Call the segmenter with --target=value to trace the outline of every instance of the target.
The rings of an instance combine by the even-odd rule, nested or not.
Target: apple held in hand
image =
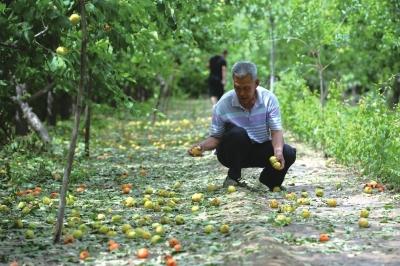
[[[203,156],[202,155],[202,150],[201,146],[197,145],[197,146],[192,147],[190,150],[191,155],[195,157]]]
[[[281,164],[275,156],[271,156],[269,159],[269,161],[274,169],[278,170],[282,170],[282,166]]]

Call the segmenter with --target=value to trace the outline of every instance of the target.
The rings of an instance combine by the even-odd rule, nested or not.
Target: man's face
[[[250,75],[247,75],[241,78],[234,76],[233,78],[235,91],[240,103],[243,107],[246,107],[252,105],[256,93],[256,89],[259,84],[259,79],[253,80]]]

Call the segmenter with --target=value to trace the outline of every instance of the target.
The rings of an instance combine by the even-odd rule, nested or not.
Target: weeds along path
[[[77,160],[70,189],[64,234],[65,244],[53,246],[51,240],[58,199],[49,197],[59,188],[59,179],[42,182],[40,195],[28,198],[21,196],[14,197],[11,187],[3,196],[9,193],[8,211],[2,212],[0,252],[0,263],[6,264],[15,259],[21,263],[36,265],[67,265],[82,262],[78,256],[84,249],[90,253],[84,262],[94,265],[165,265],[165,255],[169,254],[181,265],[396,265],[400,260],[397,250],[400,243],[400,229],[399,196],[372,188],[372,194],[363,193],[363,184],[369,181],[330,160],[324,159],[322,155],[308,146],[296,141],[289,136],[285,140],[297,147],[298,156],[285,181],[287,191],[271,193],[257,179],[261,169],[243,169],[243,176],[250,184],[251,190],[239,188],[236,192],[230,193],[221,187],[227,170],[219,164],[214,154],[207,152],[203,157],[193,158],[186,154],[187,148],[207,136],[211,109],[207,100],[173,102],[171,111],[153,125],[146,120],[136,120],[127,115],[98,114],[94,124],[92,157],[87,161],[82,154],[82,147],[78,146]],[[362,208],[369,208],[369,228],[359,228],[358,221]],[[146,259],[138,259],[136,253],[139,248],[147,248],[151,255]],[[179,252],[168,245],[168,239],[177,238],[181,246]],[[21,202],[25,202],[32,209],[21,215]],[[328,207],[326,201],[330,198],[336,199],[337,207]],[[321,232],[329,235],[329,241],[319,242]],[[317,197],[314,190],[320,186],[325,194],[321,197]],[[278,208],[269,207],[272,199],[278,200]],[[303,209],[310,210],[310,218],[303,218]],[[229,225],[228,230],[220,232],[221,225]],[[30,229],[35,236],[25,234]],[[58,148],[63,150],[63,143]]]

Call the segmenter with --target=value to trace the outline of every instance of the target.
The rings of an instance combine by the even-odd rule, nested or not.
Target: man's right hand
[[[200,144],[195,144],[197,145],[193,145],[188,151],[188,154],[194,157],[197,157],[202,156],[203,150]]]

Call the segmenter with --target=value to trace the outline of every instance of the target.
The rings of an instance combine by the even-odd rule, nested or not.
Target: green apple
[[[211,201],[211,205],[216,206],[220,206],[221,202],[222,201],[218,198],[213,198]]]
[[[337,202],[336,199],[330,198],[329,200],[328,198],[326,202],[329,207],[336,207],[337,206]]]
[[[220,226],[219,231],[224,234],[225,234],[229,233],[230,229],[229,225],[225,224],[224,224]]]
[[[185,223],[185,220],[183,216],[182,215],[178,215],[175,217],[175,221],[177,225],[181,225]]]
[[[69,19],[72,25],[74,25],[74,26],[78,24],[80,20],[80,16],[77,14],[76,13],[72,14],[69,18]]]
[[[101,213],[97,215],[97,220],[104,220],[106,218],[105,214]]]
[[[369,227],[369,223],[367,219],[365,218],[360,218],[358,222],[359,227],[361,228],[365,228]]]
[[[271,201],[270,199],[269,206],[272,208],[278,208],[279,207],[279,203],[276,199],[272,199]]]
[[[153,209],[154,206],[152,201],[148,200],[144,203],[144,207],[147,209]]]
[[[156,227],[155,230],[156,234],[160,235],[164,235],[165,232],[163,226],[160,225]]]
[[[277,192],[281,192],[281,188],[278,186],[277,186],[273,188],[272,191],[272,192],[276,193]]]
[[[209,224],[210,225],[206,225],[204,228],[204,232],[207,234],[209,234],[213,232],[214,230],[214,226]]]
[[[137,237],[135,236],[137,236],[135,231],[133,230],[128,230],[125,234],[127,238],[132,239]]]
[[[301,197],[305,198],[309,198],[307,197],[309,196],[307,191],[302,191],[301,193]]]
[[[16,221],[15,219],[14,225],[15,223],[15,227],[20,229],[23,228],[23,221],[21,219],[17,219]]]
[[[366,209],[362,209],[360,212],[360,217],[363,218],[368,218],[369,214],[369,211]]]
[[[372,194],[373,190],[371,187],[367,186],[366,186],[363,191],[364,193],[368,194]]]
[[[285,196],[286,199],[289,200],[296,200],[297,199],[297,195],[293,192],[289,192],[291,193],[287,193]]]
[[[146,194],[153,194],[153,190],[154,191],[152,187],[148,186],[147,188],[146,186],[145,193]]]
[[[229,185],[227,189],[228,193],[232,193],[236,192],[236,187],[231,185],[230,187]]]
[[[74,230],[72,234],[75,239],[78,239],[82,238],[83,234],[84,233],[80,230]]]
[[[200,202],[202,200],[203,194],[201,193],[196,193],[192,195],[192,201],[195,202]]]
[[[207,190],[208,192],[212,192],[216,190],[217,188],[217,186],[215,184],[211,183],[210,182],[207,186]]]
[[[26,230],[24,234],[25,236],[25,238],[29,239],[33,239],[34,237],[34,231],[29,229],[27,230]]]
[[[301,216],[304,218],[309,218],[311,216],[311,212],[307,209],[303,209],[301,213]]]
[[[195,205],[191,207],[191,211],[193,212],[197,212],[199,210],[199,206],[197,205]]]
[[[99,229],[99,232],[103,234],[106,234],[109,230],[109,229],[106,225],[102,225]]]
[[[125,233],[133,228],[132,227],[130,224],[129,224],[124,224],[121,226],[121,230],[124,234]]]
[[[156,235],[152,236],[150,241],[152,244],[156,244],[156,243],[160,242],[161,238],[161,236],[159,235]]]
[[[59,55],[63,56],[67,54],[68,54],[68,49],[66,47],[60,46],[56,48],[56,53]]]
[[[108,238],[109,237],[113,237],[117,236],[117,232],[113,230],[109,230],[107,233]]]
[[[275,156],[271,156],[269,159],[269,161],[271,164],[272,165],[277,162],[278,162],[277,158]]]
[[[318,197],[323,197],[324,193],[324,190],[321,188],[316,188],[315,191],[315,195]]]

